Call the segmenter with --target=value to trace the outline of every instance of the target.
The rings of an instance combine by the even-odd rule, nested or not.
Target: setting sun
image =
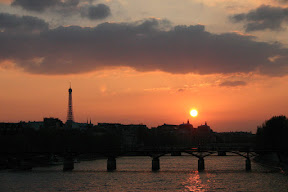
[[[198,111],[194,109],[193,108],[190,112],[190,114],[192,117],[196,117],[198,115]]]

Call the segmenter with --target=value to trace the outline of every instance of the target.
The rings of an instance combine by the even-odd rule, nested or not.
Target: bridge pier
[[[72,154],[68,154],[64,156],[63,165],[63,171],[72,171],[74,168],[74,160]]]
[[[251,161],[249,157],[246,159],[246,171],[251,171]]]
[[[160,168],[160,162],[159,157],[153,157],[152,162],[152,171],[158,171]]]
[[[112,171],[116,170],[116,158],[114,157],[108,157],[107,162],[107,171]]]
[[[204,158],[203,157],[199,157],[198,162],[198,171],[204,171],[205,169],[205,165]]]

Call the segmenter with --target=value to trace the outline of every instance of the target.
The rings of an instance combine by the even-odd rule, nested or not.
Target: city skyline
[[[288,85],[287,66],[288,48],[286,11],[288,4],[284,1],[276,0],[231,2],[227,0],[186,0],[180,3],[172,0],[166,1],[141,1],[135,2],[131,0],[65,1],[56,0],[51,3],[33,4],[33,0],[0,0],[0,85],[0,122],[39,121],[46,117],[54,117],[66,122],[67,112],[67,89],[71,81],[73,85],[73,114],[76,122],[84,122],[91,118],[92,123],[101,122],[131,124],[146,124],[149,128],[164,124],[179,124],[188,120],[194,125],[199,125],[207,121],[211,128],[217,132],[228,131],[249,131],[256,132],[257,127],[273,116],[288,114]],[[192,118],[189,113],[192,108],[197,109],[199,113],[197,117]]]

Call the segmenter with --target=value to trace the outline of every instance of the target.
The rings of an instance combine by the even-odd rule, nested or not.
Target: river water
[[[85,161],[75,164],[75,169],[71,172],[62,172],[62,166],[57,166],[41,168],[35,168],[31,171],[26,172],[7,170],[0,171],[0,192],[21,191],[92,191],[168,191],[225,191],[278,192],[288,192],[288,176],[278,169],[264,166],[252,162],[252,171],[248,172],[245,171],[245,158],[238,156],[213,156],[205,158],[205,171],[201,172],[197,172],[197,158],[190,156],[164,156],[160,158],[160,171],[156,172],[151,171],[151,167],[152,161],[150,157],[125,157],[117,158],[117,171],[111,172],[106,172],[106,159],[102,159],[93,161]]]

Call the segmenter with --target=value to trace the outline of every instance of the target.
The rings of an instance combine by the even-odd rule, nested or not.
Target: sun
[[[190,114],[192,117],[196,117],[198,115],[198,111],[196,109],[192,109],[190,112]]]

